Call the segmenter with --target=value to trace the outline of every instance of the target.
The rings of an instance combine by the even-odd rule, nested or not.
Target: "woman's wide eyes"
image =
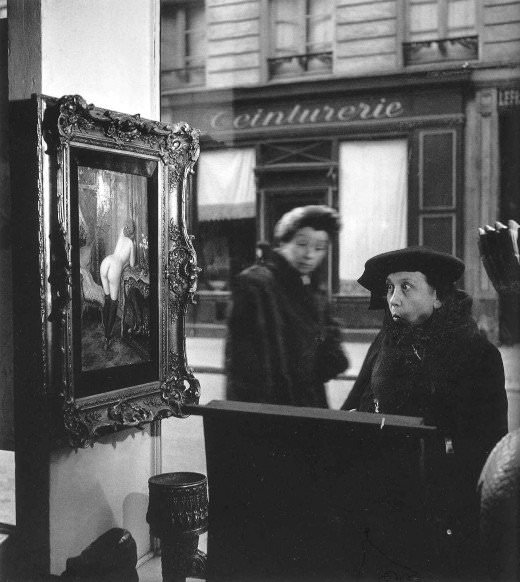
[[[411,289],[411,285],[408,283],[402,283],[400,286],[400,287],[404,293],[410,289]],[[387,290],[387,294],[392,294],[395,288],[394,285],[390,284],[387,284],[386,288]]]

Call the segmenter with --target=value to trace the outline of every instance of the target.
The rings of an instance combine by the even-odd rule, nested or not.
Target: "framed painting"
[[[40,126],[39,171],[39,249],[43,359],[45,364],[44,389],[54,404],[58,428],[73,447],[89,446],[103,433],[138,426],[169,416],[186,416],[185,405],[199,403],[199,384],[186,362],[184,316],[196,290],[198,269],[188,225],[191,174],[199,153],[198,132],[183,122],[173,126],[89,105],[81,96],[71,95],[58,98],[36,96]]]

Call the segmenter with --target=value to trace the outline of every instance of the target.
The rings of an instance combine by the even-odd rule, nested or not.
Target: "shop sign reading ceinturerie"
[[[210,125],[212,129],[216,130],[257,128],[262,127],[325,123],[386,119],[390,119],[402,116],[404,112],[403,104],[399,101],[387,101],[384,97],[374,102],[367,102],[361,101],[353,103],[340,105],[320,104],[311,106],[303,105],[299,103],[274,109],[258,107],[249,112],[244,112],[237,115],[225,110],[218,111],[211,118]]]
[[[171,102],[168,111],[172,118],[186,119],[205,133],[223,135],[227,133],[235,135],[249,135],[284,130],[324,129],[352,125],[390,124],[418,120],[429,120],[440,117],[460,120],[463,115],[464,105],[462,92],[455,91],[429,91],[412,93],[392,92],[381,94],[346,95],[345,93],[311,94],[298,96],[290,95],[276,98],[259,96],[255,99],[249,94],[245,95],[221,96],[209,103],[204,100],[190,99],[186,96]]]

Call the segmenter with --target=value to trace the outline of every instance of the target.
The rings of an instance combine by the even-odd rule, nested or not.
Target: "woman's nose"
[[[396,304],[400,303],[401,298],[400,296],[399,289],[395,288],[389,300],[390,305],[391,304]]]

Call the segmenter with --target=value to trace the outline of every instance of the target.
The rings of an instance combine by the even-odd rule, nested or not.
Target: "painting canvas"
[[[156,355],[157,329],[155,313],[157,301],[153,280],[154,274],[153,247],[155,217],[151,183],[154,179],[155,164],[145,163],[123,156],[112,155],[102,161],[89,152],[79,150],[73,158],[71,182],[77,203],[73,205],[77,213],[73,220],[77,255],[75,292],[78,297],[75,319],[75,367],[80,394],[87,395],[100,392],[107,381],[114,387],[114,379],[122,386],[129,380],[151,381],[157,377]]]
[[[150,314],[149,301],[150,281],[148,248],[147,185],[145,177],[79,166],[78,171],[79,193],[79,236],[81,303],[81,369],[85,371],[121,365],[126,365],[150,360]]]

